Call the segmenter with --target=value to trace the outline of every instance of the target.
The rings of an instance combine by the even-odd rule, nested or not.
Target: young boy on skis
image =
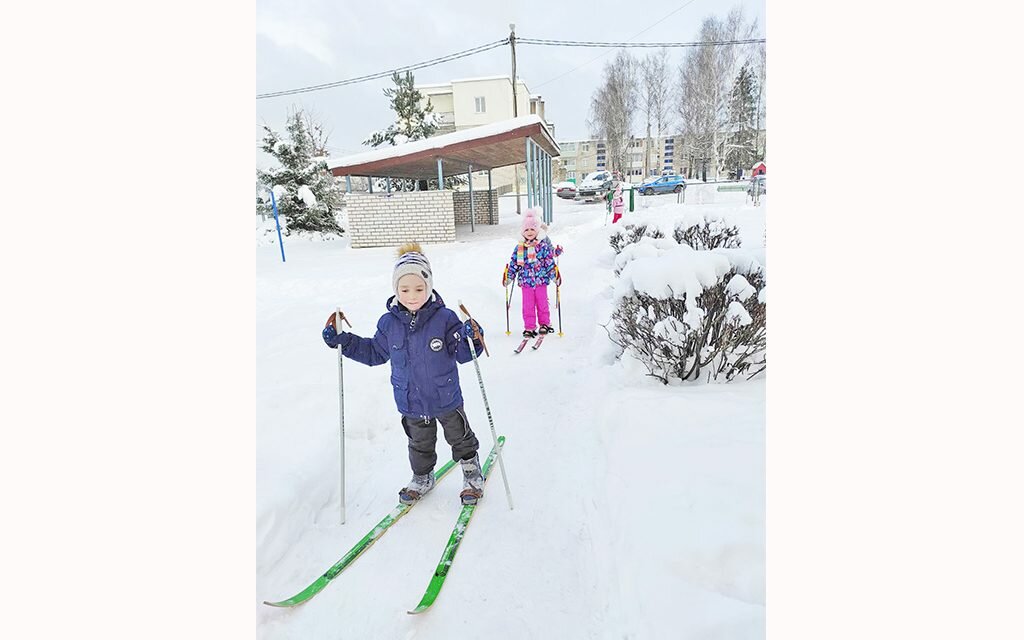
[[[474,321],[460,322],[434,289],[430,264],[416,242],[398,248],[399,258],[393,269],[393,294],[386,302],[387,311],[378,321],[374,338],[364,338],[345,331],[338,333],[332,313],[322,333],[323,340],[331,348],[341,348],[344,356],[370,366],[375,366],[390,361],[394,397],[408,441],[408,452],[413,474],[412,480],[398,493],[402,503],[412,504],[433,488],[435,481],[437,422],[441,424],[445,439],[451,447],[453,459],[460,462],[464,475],[464,485],[460,496],[463,504],[475,504],[483,495],[483,480],[478,453],[479,443],[469,424],[465,413],[456,363],[468,363],[474,358],[464,337],[473,335],[473,346],[478,356],[484,349],[474,330],[484,331]]]
[[[546,234],[546,228],[538,219],[540,208],[529,208],[523,215],[521,240],[514,249],[503,280],[504,287],[517,278],[522,292],[522,312],[524,323],[523,338],[532,338],[537,336],[537,326],[541,334],[553,333],[554,329],[550,324],[550,315],[547,285],[554,279],[560,286],[561,280],[560,274],[556,276],[554,259],[563,252],[561,246],[554,246]]]

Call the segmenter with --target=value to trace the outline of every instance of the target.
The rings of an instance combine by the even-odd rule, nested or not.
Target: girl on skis
[[[330,316],[322,333],[323,340],[331,348],[341,348],[344,356],[370,366],[391,362],[391,379],[394,397],[408,441],[408,455],[413,474],[412,480],[398,493],[402,503],[412,504],[433,488],[435,481],[437,422],[441,424],[446,441],[451,446],[453,459],[460,462],[464,475],[464,485],[460,495],[463,504],[474,504],[483,496],[483,480],[478,453],[479,443],[469,424],[465,413],[456,363],[467,363],[474,357],[464,336],[473,335],[473,346],[478,356],[483,352],[483,346],[474,329],[482,336],[484,331],[473,321],[460,322],[434,289],[430,264],[416,242],[398,248],[399,257],[393,268],[393,295],[386,300],[387,311],[379,318],[374,338],[364,338],[335,327],[335,314]]]
[[[556,272],[554,259],[563,252],[562,246],[553,246],[546,233],[546,226],[540,223],[537,216],[542,211],[538,208],[530,208],[523,214],[521,238],[514,249],[503,280],[503,287],[518,279],[522,294],[522,312],[524,324],[523,338],[536,338],[538,326],[541,334],[551,333],[555,330],[550,324],[550,315],[547,286],[554,279],[560,287],[561,277]]]

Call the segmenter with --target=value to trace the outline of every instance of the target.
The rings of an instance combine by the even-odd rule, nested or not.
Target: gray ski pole
[[[338,367],[339,408],[340,424],[340,524],[344,525],[346,518],[345,453],[345,421],[343,379],[343,357],[341,345],[337,347]],[[341,310],[338,306],[335,313],[335,329],[340,334],[343,321],[351,327]]]
[[[482,377],[480,368],[473,344],[473,336],[467,335],[466,338],[473,361],[488,419],[494,445],[497,449],[497,456],[499,465],[510,510],[514,508],[505,468],[503,462],[502,448],[498,446],[498,440]],[[472,316],[460,300],[459,307],[467,320],[472,320]],[[482,335],[477,334],[480,339],[486,353],[488,353]],[[473,319],[474,331],[476,332],[476,321]]]
[[[511,297],[509,294],[508,286],[506,283],[505,287],[506,309],[506,335],[511,335],[510,329],[509,308],[510,310]],[[506,264],[504,271],[503,280],[508,281],[508,267]]]

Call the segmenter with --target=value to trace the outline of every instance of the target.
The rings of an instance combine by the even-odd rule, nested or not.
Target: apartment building
[[[685,164],[682,157],[677,154],[676,142],[683,140],[677,134],[658,137],[652,137],[647,166],[647,176],[644,175],[644,156],[646,139],[635,139],[630,142],[626,154],[626,167],[623,171],[623,179],[630,182],[639,183],[649,176],[661,175],[665,171],[676,173],[680,172]],[[603,140],[590,139],[558,142],[563,155],[556,160],[554,181],[581,181],[586,174],[610,168],[606,144]]]
[[[644,159],[647,142],[645,138],[637,138],[631,141],[626,151],[626,165],[623,171],[623,179],[638,184],[648,177],[671,173],[689,176],[700,169],[702,159],[696,156],[685,146],[683,136],[678,133],[662,136],[652,136],[648,153],[646,177]],[[554,160],[553,169],[555,182],[565,181],[580,182],[588,173],[611,168],[604,140],[588,139],[586,140],[560,141],[561,157]],[[759,135],[762,144],[766,136],[763,129]]]
[[[440,124],[437,134],[449,133],[513,118],[513,95],[511,78],[507,75],[452,80],[446,83],[417,85],[416,89],[424,95],[424,104],[431,104]],[[555,133],[554,124],[546,120],[542,96],[531,94],[525,82],[520,77],[516,83],[516,105],[519,116],[535,114],[542,118],[553,138]],[[492,184],[499,194],[512,191],[516,173],[514,167],[505,167],[492,171]],[[525,192],[525,171],[519,171],[521,191]],[[478,174],[474,174],[474,185],[482,184],[477,180]],[[486,174],[479,174],[482,178],[486,186]]]

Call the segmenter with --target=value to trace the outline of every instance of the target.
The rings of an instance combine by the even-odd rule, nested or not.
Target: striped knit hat
[[[426,284],[428,295],[433,290],[432,279],[432,273],[429,261],[421,252],[422,251],[418,243],[410,243],[399,248],[400,256],[394,266],[393,279],[393,288],[396,295],[398,294],[398,282],[405,275],[412,274],[422,278]]]

